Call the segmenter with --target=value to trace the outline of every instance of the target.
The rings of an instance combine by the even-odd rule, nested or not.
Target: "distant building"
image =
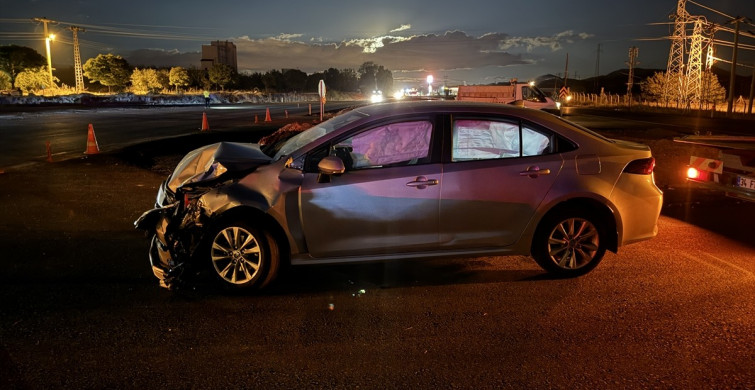
[[[238,72],[236,47],[234,43],[227,41],[214,41],[209,45],[202,45],[202,49],[201,68],[206,71],[216,64],[225,64],[231,67],[236,72]]]

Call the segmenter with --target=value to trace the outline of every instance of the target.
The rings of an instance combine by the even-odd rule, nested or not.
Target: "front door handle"
[[[426,177],[422,176],[418,176],[415,180],[410,182],[406,183],[406,186],[418,188],[416,189],[424,189],[428,187],[426,186],[436,185],[440,182],[436,179],[427,179]]]
[[[548,175],[551,173],[550,169],[542,169],[541,170],[539,166],[529,166],[526,171],[519,172],[520,176],[528,176],[533,179],[538,177],[542,175]]]

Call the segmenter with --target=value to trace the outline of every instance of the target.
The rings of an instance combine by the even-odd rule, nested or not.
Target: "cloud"
[[[443,34],[429,34],[404,37],[398,36],[386,36],[362,39],[356,39],[333,43],[286,41],[271,38],[255,39],[244,37],[235,39],[240,70],[259,71],[263,72],[271,69],[296,68],[306,72],[317,72],[332,68],[356,68],[366,61],[372,61],[393,71],[440,70],[467,69],[488,66],[503,66],[515,64],[524,64],[530,62],[517,54],[511,54],[500,48],[509,36],[502,34],[487,34],[478,38],[459,31],[450,31]]]
[[[399,27],[389,31],[391,33],[398,32],[406,30],[411,29],[411,24],[403,24]]]
[[[487,69],[488,74],[498,75],[511,73],[500,68],[509,67],[518,73],[530,72],[544,65],[549,55],[576,41],[588,39],[593,35],[567,30],[550,36],[513,37],[503,33],[488,33],[481,36],[473,36],[461,31],[449,31],[438,34],[401,35],[393,33],[385,36],[329,42],[324,37],[306,37],[301,34],[282,34],[265,38],[252,38],[248,36],[229,38],[236,45],[239,71],[263,73],[275,69],[298,69],[308,73],[322,72],[330,68],[343,69],[356,69],[365,62],[370,61],[383,66],[393,72],[394,78],[409,77],[420,72],[450,72],[460,74],[471,74],[474,70]],[[138,50],[125,57],[133,66],[199,66],[200,52],[179,53],[174,50]],[[408,24],[393,30],[408,29]]]
[[[550,36],[530,37],[510,37],[503,41],[499,48],[502,50],[506,50],[514,48],[523,47],[525,48],[527,52],[532,52],[534,49],[543,47],[548,48],[552,51],[556,51],[561,49],[565,43],[574,43],[576,39],[584,40],[594,36],[591,34],[583,33],[575,34],[573,30],[568,30]]]
[[[303,36],[303,34],[290,34],[282,33],[275,37],[275,39],[277,39],[287,41],[297,38],[299,38]]]
[[[139,49],[131,52],[124,57],[130,65],[140,67],[173,67],[177,66],[186,67],[199,67],[201,56],[200,52],[184,52],[182,53],[177,50],[147,49]]]

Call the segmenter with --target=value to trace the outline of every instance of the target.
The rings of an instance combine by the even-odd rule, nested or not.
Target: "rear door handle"
[[[406,186],[418,188],[416,189],[424,189],[428,187],[426,186],[436,185],[440,182],[436,179],[427,179],[426,177],[422,176],[418,176],[415,180],[410,182],[406,183]]]
[[[550,169],[542,169],[541,170],[539,166],[529,166],[526,171],[519,172],[520,176],[528,176],[531,178],[536,178],[542,175],[548,175],[551,173]]]

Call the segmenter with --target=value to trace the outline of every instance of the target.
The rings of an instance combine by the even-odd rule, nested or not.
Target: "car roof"
[[[559,122],[555,116],[544,111],[505,104],[495,103],[488,103],[446,100],[426,100],[424,101],[410,101],[392,102],[367,105],[356,108],[355,110],[373,117],[382,117],[407,114],[434,113],[466,113],[495,114],[508,115],[525,119],[544,124],[554,124]]]

